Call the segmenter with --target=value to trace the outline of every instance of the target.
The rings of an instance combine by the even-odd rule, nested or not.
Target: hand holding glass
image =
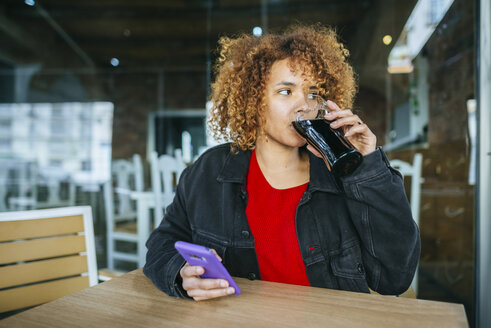
[[[351,174],[361,164],[363,157],[345,137],[342,128],[334,129],[330,127],[331,121],[326,120],[324,117],[329,110],[326,101],[317,95],[309,94],[307,97],[307,108],[298,112],[295,120],[292,124],[296,130],[302,137],[306,139],[307,143],[319,152],[330,171],[335,175],[339,177]]]

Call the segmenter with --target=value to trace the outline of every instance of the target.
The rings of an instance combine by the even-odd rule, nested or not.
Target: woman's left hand
[[[335,129],[342,128],[346,139],[353,144],[354,147],[364,156],[372,152],[376,149],[376,137],[366,124],[364,124],[358,116],[354,114],[349,109],[341,110],[337,104],[329,100],[327,102],[330,112],[325,115],[325,119],[331,122],[330,126]]]

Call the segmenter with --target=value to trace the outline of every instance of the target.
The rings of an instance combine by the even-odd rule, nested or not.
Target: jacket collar
[[[245,184],[245,179],[247,174],[252,151],[249,150],[245,151],[240,151],[236,154],[234,154],[230,151],[226,156],[226,158],[217,178],[218,182],[239,183]],[[313,191],[319,190],[320,191],[335,193],[340,193],[342,192],[337,183],[335,178],[327,169],[323,160],[308,152],[310,161],[310,181],[308,186],[308,190]]]
[[[337,182],[333,174],[331,174],[323,160],[314,155],[309,151],[308,151],[310,162],[310,180],[308,188],[312,191],[318,190],[321,191],[334,193],[338,194],[343,192],[342,191]]]
[[[244,151],[238,150],[237,154],[232,153],[230,150],[226,156],[226,157],[223,165],[221,169],[217,178],[218,182],[244,183],[247,175],[250,160],[252,152],[251,150]]]

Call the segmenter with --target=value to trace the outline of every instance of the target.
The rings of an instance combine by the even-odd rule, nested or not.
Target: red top
[[[309,286],[306,270],[301,255],[296,233],[295,222],[296,210],[300,200],[305,192],[308,183],[288,189],[276,189],[271,186],[263,175],[256,158],[255,152],[253,150],[249,167],[246,184],[246,189],[248,193],[248,202],[246,210],[249,225],[255,240],[255,247],[258,259],[260,272],[262,280]]]

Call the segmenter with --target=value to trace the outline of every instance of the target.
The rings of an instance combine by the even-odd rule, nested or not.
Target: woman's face
[[[292,125],[297,112],[307,107],[306,98],[309,93],[318,93],[314,82],[306,80],[306,76],[301,69],[301,65],[291,65],[290,59],[284,59],[275,62],[271,68],[270,74],[266,82],[266,87],[264,95],[264,99],[266,106],[266,110],[264,114],[265,121],[262,127],[264,132],[268,139],[268,142],[274,142],[286,147],[299,147],[305,145],[305,140],[299,135],[296,132]]]

